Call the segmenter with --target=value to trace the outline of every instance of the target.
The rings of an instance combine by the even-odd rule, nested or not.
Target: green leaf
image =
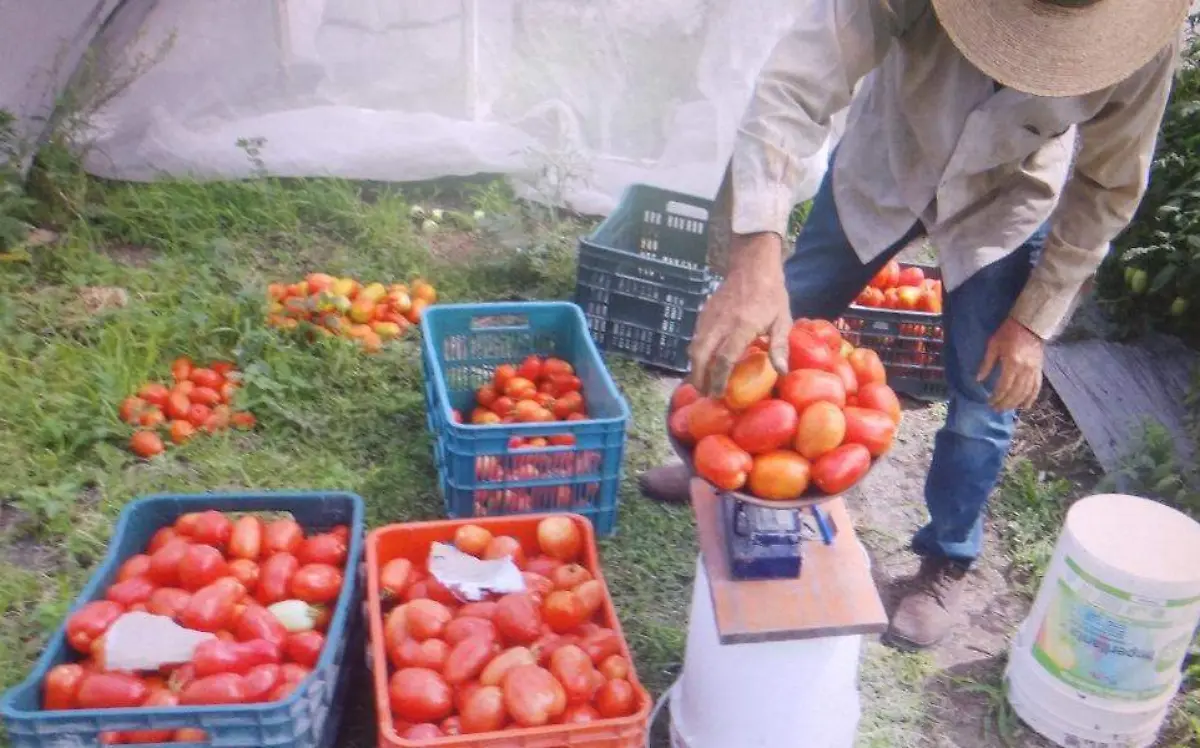
[[[1149,287],[1148,292],[1154,294],[1161,292],[1174,278],[1177,270],[1176,266],[1172,264],[1168,264],[1161,269],[1154,277]]]

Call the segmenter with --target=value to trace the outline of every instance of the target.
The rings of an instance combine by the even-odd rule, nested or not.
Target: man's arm
[[[803,176],[807,161],[820,152],[830,134],[832,117],[848,107],[857,81],[880,64],[894,38],[928,7],[928,0],[819,0],[774,48],[758,78],[752,98],[736,137],[733,153],[723,178],[709,222],[709,262],[719,274],[728,275],[732,236],[770,232],[784,238],[796,198],[795,191]]]
[[[1065,187],[1040,259],[1011,313],[1012,318],[1044,340],[1053,337],[1066,325],[1083,285],[1090,280],[1108,252],[1110,243],[1131,221],[1145,191],[1159,127],[1167,104],[1179,47],[1174,43],[1134,77],[1117,87],[1109,104],[1096,118],[1079,126],[1080,144],[1071,178]]]

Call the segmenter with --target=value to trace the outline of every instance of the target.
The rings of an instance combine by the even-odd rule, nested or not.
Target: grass
[[[925,745],[929,732],[926,684],[935,671],[934,660],[929,652],[904,652],[872,641],[865,644],[860,677],[863,714],[856,743],[859,748],[912,748]]]
[[[412,229],[407,195],[394,189],[334,180],[265,180],[207,184],[173,180],[146,184],[109,184],[86,177],[52,148],[33,176],[38,223],[60,232],[57,244],[29,249],[25,260],[0,264],[0,484],[0,686],[23,680],[44,641],[105,551],[114,519],[129,500],[145,493],[281,488],[346,489],[366,498],[369,526],[441,516],[426,429],[418,349],[411,338],[371,357],[338,340],[310,344],[264,327],[265,284],[316,270],[380,280],[428,277],[446,301],[568,297],[574,285],[573,241],[584,226],[534,219],[497,187],[418,192],[425,206],[457,202],[485,209],[504,233],[444,231],[428,236]],[[615,359],[609,364],[633,411],[618,536],[603,542],[606,570],[644,680],[656,691],[671,683],[680,663],[696,548],[689,511],[648,504],[639,498],[632,477],[664,455],[661,420],[665,403],[655,380],[638,367]],[[186,354],[198,359],[235,358],[246,374],[243,404],[259,416],[258,430],[193,440],[148,463],[136,459],[124,448],[130,432],[115,416],[119,401],[147,379],[164,378],[173,357]],[[81,289],[112,286],[126,290],[129,303],[91,315],[77,303]],[[373,739],[371,710],[357,709],[340,744],[368,745]]]

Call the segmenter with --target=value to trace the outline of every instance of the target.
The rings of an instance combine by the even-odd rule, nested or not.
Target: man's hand
[[[789,301],[784,285],[782,262],[782,239],[773,232],[731,237],[730,268],[725,280],[706,303],[699,317],[695,334],[689,351],[692,368],[691,380],[704,395],[722,397],[731,369],[758,335],[767,334],[771,340],[771,361],[782,374],[787,371],[787,337],[792,322]]]
[[[1035,403],[1042,384],[1043,369],[1044,341],[1015,320],[1008,318],[989,340],[983,362],[977,376],[978,382],[983,382],[989,377],[998,362],[1000,366],[1000,374],[989,403],[997,411],[1031,407]]]

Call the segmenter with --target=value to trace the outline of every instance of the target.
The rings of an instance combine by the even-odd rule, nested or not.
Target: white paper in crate
[[[525,591],[524,578],[510,557],[494,560],[482,560],[460,551],[452,545],[436,542],[431,547],[428,562],[429,571],[438,581],[462,600],[470,602],[483,600],[488,594],[505,594]]]
[[[105,663],[108,670],[123,671],[148,671],[155,670],[164,665],[185,663],[192,660],[196,646],[209,639],[215,638],[213,634],[183,628],[169,618],[142,612],[131,612],[123,615],[114,622],[105,636]]]

